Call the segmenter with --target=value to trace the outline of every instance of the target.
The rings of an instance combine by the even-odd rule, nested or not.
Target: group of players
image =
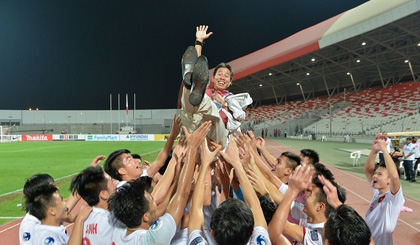
[[[182,61],[183,91],[181,115],[174,117],[171,133],[155,161],[150,165],[138,155],[124,149],[114,151],[106,158],[103,168],[99,166],[105,155],[94,158],[90,166],[73,178],[70,187],[72,194],[65,202],[49,174],[36,174],[26,181],[24,188],[26,214],[20,226],[19,235],[19,244],[221,244],[393,244],[392,236],[404,199],[397,169],[387,150],[385,138],[379,134],[375,139],[365,166],[365,172],[374,194],[364,220],[353,208],[345,204],[346,195],[326,166],[320,163],[316,151],[304,148],[299,156],[291,152],[284,152],[277,157],[270,154],[263,138],[254,136],[253,132],[241,133],[237,130],[238,123],[244,115],[241,111],[249,101],[248,96],[234,97],[227,89],[233,80],[233,70],[229,65],[222,63],[214,69],[211,86],[207,86],[209,79],[207,59],[201,53],[204,42],[212,33],[207,33],[208,26],[198,26],[195,47],[189,47],[184,54]],[[71,211],[81,198],[87,203],[75,215]],[[66,231],[63,222],[74,223],[70,237]],[[384,160],[377,165],[374,160],[379,151],[383,152]],[[175,140],[182,130],[181,139],[175,145]]]

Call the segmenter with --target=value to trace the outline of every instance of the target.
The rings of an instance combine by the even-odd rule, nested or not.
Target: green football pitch
[[[115,150],[124,148],[128,149],[133,153],[138,153],[145,159],[152,162],[156,157],[159,151],[163,146],[165,142],[84,142],[28,142],[8,143],[0,144],[0,225],[4,224],[24,215],[22,208],[24,200],[23,195],[21,190],[26,179],[36,173],[48,173],[54,177],[63,197],[69,197],[69,186],[71,178],[80,171],[88,166],[93,158],[98,155],[107,155]],[[346,143],[342,142],[327,142],[300,140],[284,139],[275,138],[274,140],[280,144],[293,149],[298,150],[306,148],[314,149],[319,153],[321,161],[337,167],[338,168],[364,178],[363,169],[364,162],[366,161],[366,156],[362,156],[360,166],[352,166],[352,162],[349,151],[358,150],[370,150],[371,144]],[[420,196],[418,193],[419,182],[415,183],[401,181],[405,195],[420,201]]]
[[[165,142],[153,141],[155,142],[86,142],[82,141],[78,142],[68,142],[28,142],[6,143],[0,144],[0,225],[11,221],[25,214],[21,207],[24,201],[22,190],[25,180],[34,174],[39,173],[49,173],[55,180],[60,189],[60,192],[63,197],[68,197],[70,193],[69,188],[70,182],[72,177],[79,172],[90,165],[91,160],[98,155],[109,155],[112,151],[123,148],[128,149],[133,153],[141,154],[143,159],[150,161],[154,160],[159,152],[163,147]]]

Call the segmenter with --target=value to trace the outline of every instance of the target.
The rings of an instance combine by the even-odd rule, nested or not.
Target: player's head
[[[280,178],[286,177],[290,175],[297,166],[300,165],[300,157],[293,153],[289,152],[284,152],[276,159],[276,163],[274,166],[272,170],[273,174]]]
[[[215,211],[212,216],[210,226],[212,230],[213,235],[217,244],[221,245],[242,244],[246,244],[249,240],[252,234],[254,225],[254,221],[252,212],[246,204],[240,200],[231,198],[223,202]]]
[[[42,221],[43,220],[50,216],[57,220],[62,220],[66,218],[68,210],[65,203],[56,186],[52,185],[45,185],[40,188],[37,191],[28,202],[30,202],[29,209],[28,208],[29,213],[37,218]]]
[[[48,174],[43,174],[39,173],[32,176],[26,180],[24,185],[23,192],[26,198],[30,197],[40,186],[51,184],[55,183],[53,177]]]
[[[318,162],[319,162],[319,157],[318,153],[314,150],[310,149],[303,149],[300,151],[300,155],[302,164],[306,165],[310,164],[312,165]]]
[[[327,169],[324,164],[319,163],[314,164],[315,169],[315,173],[313,178],[312,183],[305,192],[307,197],[305,203],[305,207],[303,211],[310,217],[314,217],[317,215],[324,215],[326,219],[334,209],[330,205],[327,200],[327,196],[323,189],[323,184],[318,180],[318,175],[322,175],[334,185],[337,189],[337,194],[340,202],[344,203],[346,200],[346,195],[344,190],[335,182],[334,177],[330,170]]]
[[[150,181],[142,176],[141,178],[128,182],[117,188],[115,192],[108,201],[109,210],[113,212],[116,218],[126,225],[129,228],[139,227],[143,222],[152,225],[157,218],[156,213],[157,206],[149,192],[147,192],[150,186]]]
[[[214,88],[217,90],[223,90],[227,89],[230,85],[233,79],[234,72],[232,68],[229,64],[223,63],[221,63],[215,67],[213,74],[213,78]]]
[[[77,192],[90,206],[94,206],[98,204],[102,200],[106,201],[114,192],[116,187],[115,183],[108,174],[104,173],[101,167],[97,166],[98,167],[89,167],[84,170],[79,174],[73,178],[71,182],[70,189],[73,193]]]
[[[372,188],[374,188],[380,190],[386,190],[388,189],[390,185],[390,181],[391,181],[389,177],[385,162],[381,161],[375,165],[374,171],[374,175],[372,177]]]
[[[370,244],[371,238],[371,233],[369,228],[364,220],[354,209],[349,206],[343,204],[338,207],[336,211],[331,213],[328,220],[325,224],[323,231],[323,244],[332,245],[351,245],[355,244],[362,245],[366,245]]]
[[[40,187],[41,189],[46,185],[50,185],[54,184],[54,179],[48,174],[40,174],[40,173],[32,176],[28,179],[26,180],[24,185],[23,192],[25,196],[25,204],[24,208],[27,213],[29,208],[30,208],[31,202],[27,202],[35,197],[33,197],[33,196],[39,193]]]
[[[128,181],[136,179],[140,177],[143,171],[140,164],[132,158],[130,151],[126,149],[121,149],[111,153],[107,158],[104,166],[105,172],[109,174],[113,178],[121,181],[122,180]]]

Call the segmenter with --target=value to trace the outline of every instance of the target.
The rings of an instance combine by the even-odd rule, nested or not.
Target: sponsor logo
[[[154,223],[150,228],[152,230],[159,230],[162,226],[163,223],[161,219],[157,219]]]
[[[203,243],[203,238],[201,237],[197,237],[193,239],[189,244],[190,245],[196,245],[201,243],[202,241]]]
[[[312,241],[318,241],[319,239],[318,232],[315,230],[311,230],[310,232],[310,236]]]
[[[53,237],[47,237],[46,239],[45,237],[44,244],[45,245],[51,245],[55,243],[55,241]]]
[[[262,235],[258,235],[256,241],[257,245],[264,245],[268,244],[266,237]]]
[[[22,135],[22,141],[52,141],[52,135]]]
[[[31,238],[31,234],[28,232],[24,232],[22,236],[22,240],[25,241],[29,241]]]
[[[88,135],[86,139],[88,141],[118,141],[118,135]]]

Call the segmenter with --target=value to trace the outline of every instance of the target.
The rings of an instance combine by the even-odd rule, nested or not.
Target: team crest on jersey
[[[258,235],[256,239],[256,244],[259,245],[264,245],[268,244],[266,237],[262,235]]]
[[[161,227],[163,223],[161,219],[157,219],[154,223],[150,228],[152,230],[159,230]]]
[[[318,241],[319,239],[318,232],[314,230],[310,231],[311,240],[314,241]]]
[[[47,237],[46,239],[45,237],[44,244],[45,245],[51,245],[55,243],[55,241],[53,237]]]
[[[24,232],[22,236],[22,240],[25,241],[29,241],[31,238],[31,234],[28,232]]]
[[[197,237],[195,238],[191,241],[189,245],[196,245],[201,243],[202,241],[203,243],[203,238],[201,237]]]

